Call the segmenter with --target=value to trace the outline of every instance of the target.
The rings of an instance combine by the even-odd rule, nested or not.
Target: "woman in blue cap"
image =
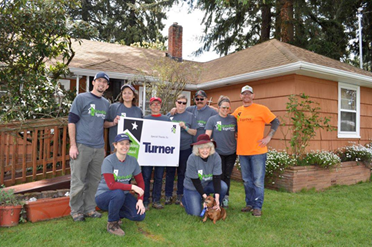
[[[95,197],[97,206],[102,210],[108,211],[108,217],[107,232],[120,236],[124,236],[125,232],[121,229],[120,225],[122,224],[121,219],[124,218],[134,221],[142,221],[145,217],[145,208],[143,203],[144,187],[144,182],[139,164],[134,157],[127,155],[130,148],[131,141],[126,134],[118,134],[115,138],[113,144],[115,149],[114,153],[106,157],[103,162],[101,169],[101,179]],[[133,176],[137,184],[137,185],[129,184]],[[137,198],[129,192],[132,191],[139,196]]]

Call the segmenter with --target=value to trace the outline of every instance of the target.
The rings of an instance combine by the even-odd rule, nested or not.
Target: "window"
[[[338,90],[338,138],[360,138],[360,88],[361,87],[342,83],[339,83]]]

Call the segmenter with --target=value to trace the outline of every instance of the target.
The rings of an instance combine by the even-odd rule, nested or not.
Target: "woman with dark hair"
[[[215,142],[211,140],[207,134],[202,134],[197,138],[197,142],[192,144],[193,148],[192,154],[188,157],[184,183],[184,192],[182,200],[182,204],[188,214],[192,215],[199,216],[202,211],[202,202],[211,193],[213,193],[217,204],[215,209],[220,211],[221,199],[224,198],[227,191],[227,186],[225,182],[221,180],[222,169],[221,168],[221,160],[219,156],[215,151]],[[203,207],[207,206],[203,203]]]
[[[236,148],[237,144],[236,141],[237,121],[235,117],[229,114],[231,110],[230,101],[229,97],[225,96],[220,96],[218,103],[218,114],[211,117],[208,120],[205,128],[206,132],[217,144],[216,152],[219,154],[222,162],[222,180],[227,184],[228,188],[225,198],[223,198],[223,206],[227,208],[228,206],[229,199],[230,179],[232,172],[236,159]]]
[[[120,117],[143,118],[143,114],[140,108],[136,106],[138,95],[137,91],[132,85],[128,84],[124,84],[121,88],[121,93],[119,101],[115,103],[110,105],[108,113],[107,113],[104,125],[105,128],[109,128],[109,140],[111,152],[113,152],[114,148],[112,144],[117,133],[117,125]]]
[[[101,179],[95,197],[96,205],[102,210],[108,211],[108,218],[107,231],[112,234],[120,236],[124,236],[125,234],[121,227],[122,223],[121,219],[124,218],[134,221],[142,221],[145,217],[145,208],[143,203],[144,187],[144,182],[139,164],[134,157],[127,155],[129,150],[131,141],[126,134],[120,134],[115,137],[113,144],[115,148],[114,153],[106,157],[103,162],[101,169]],[[136,181],[137,185],[129,184],[133,177]],[[138,199],[129,192],[133,191],[138,195]]]

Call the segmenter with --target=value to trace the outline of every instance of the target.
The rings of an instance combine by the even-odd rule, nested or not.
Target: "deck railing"
[[[67,125],[67,118],[57,118],[55,119],[44,119],[22,122],[14,122],[0,125],[0,185],[10,186],[16,184],[22,183],[68,174],[70,173],[68,149],[69,145]]]

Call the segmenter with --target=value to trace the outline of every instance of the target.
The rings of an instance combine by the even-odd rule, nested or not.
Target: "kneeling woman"
[[[211,141],[210,137],[206,134],[202,134],[197,138],[197,142],[192,144],[193,146],[193,152],[188,158],[184,184],[184,193],[182,203],[187,213],[191,215],[199,216],[202,210],[202,202],[210,193],[214,193],[217,204],[216,209],[220,211],[221,200],[224,198],[227,191],[227,186],[225,182],[221,180],[222,169],[221,166],[221,158],[215,151],[215,143]]]
[[[120,227],[121,223],[121,218],[124,218],[135,221],[142,221],[145,217],[145,208],[143,204],[144,183],[140,167],[137,161],[134,157],[127,155],[130,147],[130,140],[128,136],[124,134],[120,134],[116,136],[113,144],[115,148],[115,152],[104,159],[101,169],[101,180],[99,184],[95,198],[98,207],[103,210],[108,211],[108,217],[107,232],[120,236],[126,235]],[[137,186],[129,184],[133,176],[137,182]],[[132,190],[138,195],[138,199],[128,192]]]

